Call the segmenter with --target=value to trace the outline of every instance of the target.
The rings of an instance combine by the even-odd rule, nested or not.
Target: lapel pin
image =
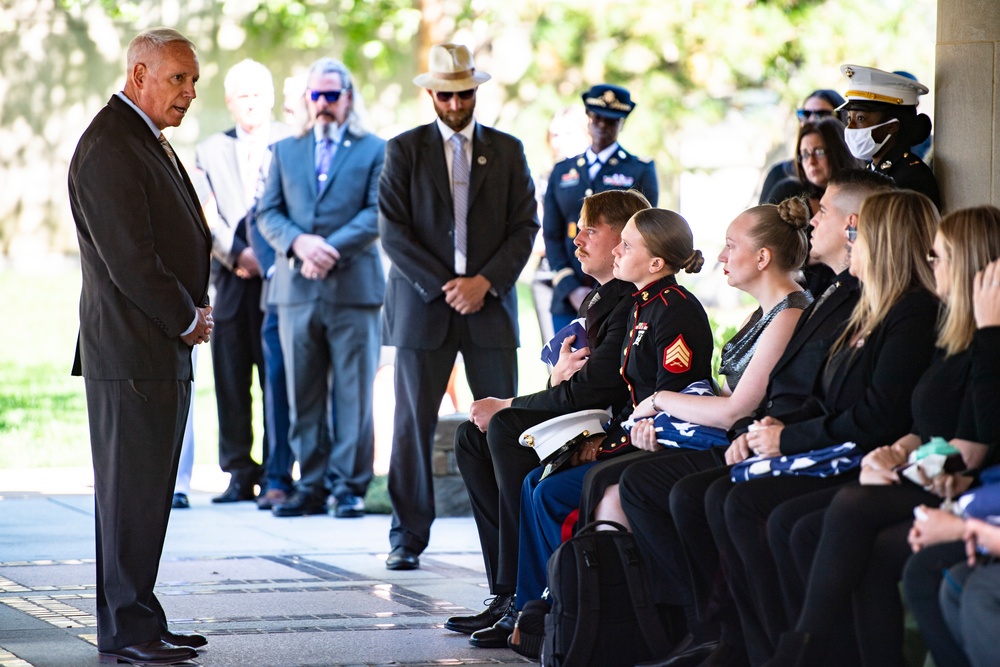
[[[480,165],[485,165],[487,162],[487,158],[484,156],[479,156],[477,159],[477,163]]]
[[[343,142],[343,146],[346,147],[350,147],[351,145],[351,141],[348,139]]]

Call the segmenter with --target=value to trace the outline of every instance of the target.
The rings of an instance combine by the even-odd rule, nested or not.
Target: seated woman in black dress
[[[830,502],[822,493],[789,501],[773,512],[769,524],[771,546],[778,562],[789,620],[796,624],[794,633],[784,633],[773,665],[854,663],[880,665],[903,665],[903,613],[898,591],[899,577],[910,550],[905,540],[914,506],[938,506],[945,495],[952,497],[969,487],[973,477],[941,475],[924,487],[902,483],[896,470],[918,446],[936,436],[947,439],[962,452],[966,469],[978,469],[986,459],[988,447],[980,443],[972,409],[972,344],[975,327],[972,292],[974,275],[1000,254],[1000,211],[987,207],[957,211],[942,219],[928,260],[934,270],[936,294],[946,306],[938,327],[936,358],[914,389],[912,403],[913,424],[910,432],[889,445],[872,450],[863,460],[859,483],[839,490]],[[795,585],[806,572],[809,580],[806,590]]]

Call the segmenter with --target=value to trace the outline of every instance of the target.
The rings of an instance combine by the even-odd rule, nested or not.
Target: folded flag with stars
[[[588,345],[587,332],[585,324],[585,318],[581,317],[573,320],[567,325],[558,331],[541,350],[540,359],[551,367],[554,367],[558,361],[561,347],[564,340],[573,334],[577,337],[571,345],[571,350],[575,351]]]
[[[658,442],[665,447],[701,450],[705,450],[719,446],[728,446],[729,442],[724,429],[689,422],[674,417],[666,412],[660,412],[652,418]],[[680,393],[691,395],[715,395],[709,380],[700,380],[685,387]],[[637,420],[629,419],[621,425],[629,432]]]

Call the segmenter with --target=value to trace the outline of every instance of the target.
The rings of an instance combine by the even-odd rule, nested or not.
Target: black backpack
[[[548,562],[547,571],[551,609],[545,618],[545,636],[541,653],[541,662],[544,667],[582,667],[590,665],[604,667],[633,667],[637,662],[667,655],[670,649],[665,631],[648,593],[641,567],[638,549],[632,534],[619,524],[611,521],[595,521],[586,525],[557,549]],[[595,530],[599,524],[614,526],[615,531]]]

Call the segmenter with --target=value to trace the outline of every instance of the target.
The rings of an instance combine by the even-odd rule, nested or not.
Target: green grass
[[[77,311],[80,287],[79,267],[71,260],[44,263],[46,271],[28,273],[12,269],[0,270],[0,303],[4,304],[3,324],[0,328],[0,468],[87,466],[91,464],[83,379],[70,375],[78,326]],[[198,360],[195,394],[196,463],[217,464],[218,425],[211,358],[208,346],[201,346]],[[522,347],[519,352],[519,386],[522,394],[543,389],[547,375],[544,366],[537,360],[540,338],[528,287],[519,283]],[[718,352],[721,345],[735,330],[735,325],[714,326],[716,341],[716,356],[712,367],[718,369]],[[262,418],[260,392],[254,387],[254,433],[261,433]],[[469,390],[460,374],[458,393],[468,399]],[[260,455],[258,442],[254,453],[258,460]]]

